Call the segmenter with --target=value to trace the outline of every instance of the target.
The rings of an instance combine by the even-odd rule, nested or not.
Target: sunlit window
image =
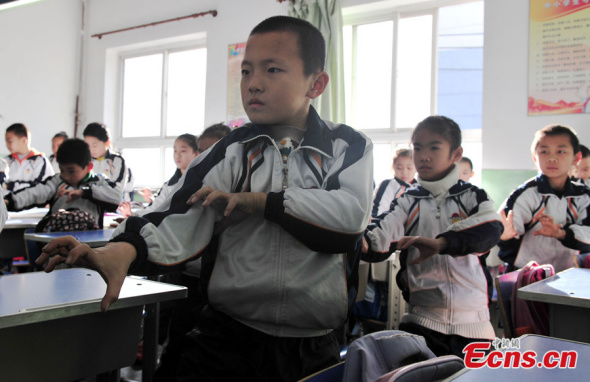
[[[207,52],[205,48],[184,49],[171,50],[163,49],[147,54],[122,57],[121,62],[122,67],[121,122],[120,132],[115,146],[124,156],[128,166],[132,169],[135,180],[135,188],[147,187],[158,188],[175,172],[176,167],[172,158],[172,147],[176,136],[186,133],[198,135],[204,130],[204,118]]]

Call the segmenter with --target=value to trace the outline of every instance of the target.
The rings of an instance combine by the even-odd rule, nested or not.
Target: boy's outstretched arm
[[[54,239],[44,247],[40,256],[36,261],[39,266],[46,263],[45,272],[51,272],[58,264],[63,263],[80,266],[96,270],[106,282],[107,288],[105,295],[101,302],[101,311],[107,311],[110,305],[117,300],[128,270],[130,265],[136,259],[136,250],[131,244],[124,242],[109,243],[104,247],[94,249],[85,244],[81,244],[71,236],[66,236]]]

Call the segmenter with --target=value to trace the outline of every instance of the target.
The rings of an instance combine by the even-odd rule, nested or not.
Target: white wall
[[[23,123],[31,129],[33,146],[49,155],[51,151],[51,137],[57,132],[64,129],[69,135],[73,132],[78,65],[79,29],[81,22],[79,1],[65,0],[50,0],[10,9],[0,12],[0,130],[2,134],[0,153],[8,154],[3,138],[6,127],[17,122]]]
[[[483,144],[483,168],[488,170],[497,169],[534,169],[534,164],[531,158],[530,147],[535,131],[549,124],[558,123],[569,125],[575,129],[582,143],[590,144],[590,114],[575,114],[531,117],[527,116],[528,86],[528,33],[529,1],[499,0],[486,0],[485,6],[483,108],[482,140]]]

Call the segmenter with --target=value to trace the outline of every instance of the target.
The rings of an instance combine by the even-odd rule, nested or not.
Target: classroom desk
[[[27,240],[42,242],[46,243],[58,237],[67,236],[72,236],[81,243],[89,245],[91,247],[100,247],[106,245],[110,240],[115,229],[109,228],[110,229],[97,230],[81,231],[59,232],[35,233],[25,233],[23,237]]]
[[[550,336],[560,338],[590,343],[590,328],[588,324],[590,317],[590,269],[571,268],[546,279],[531,284],[518,290],[518,297],[526,300],[544,302],[548,304],[549,310],[549,316]]]
[[[0,276],[0,379],[8,381],[69,381],[99,375],[98,381],[119,381],[119,368],[130,366],[134,362],[141,333],[141,324],[143,305],[178,299],[186,297],[186,288],[147,280],[135,277],[127,277],[120,293],[119,300],[112,305],[107,313],[100,312],[100,303],[107,286],[97,272],[82,268],[71,268],[48,273],[39,272]]]
[[[536,352],[536,362],[540,361],[550,351],[577,351],[577,362],[575,368],[557,368],[536,367],[528,369],[524,368],[497,368],[493,369],[486,366],[476,369],[464,369],[443,381],[455,381],[462,382],[466,381],[483,382],[514,381],[527,381],[544,382],[567,381],[580,381],[587,380],[590,373],[590,363],[586,360],[590,359],[590,345],[578,342],[559,339],[537,335],[525,335],[520,338],[520,352],[523,353],[531,350]]]
[[[17,212],[8,212],[8,218],[3,229],[0,233],[0,259],[10,259],[14,257],[25,256],[26,254],[25,243],[23,239],[24,231],[29,228],[34,228],[41,219],[48,212],[48,208],[33,208],[33,209]]]

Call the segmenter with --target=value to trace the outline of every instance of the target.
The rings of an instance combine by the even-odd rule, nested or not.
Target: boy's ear
[[[455,151],[453,154],[454,158],[453,157],[453,162],[459,162],[462,158],[463,150],[462,146],[459,146]]]
[[[111,143],[110,139],[106,141],[105,144],[106,148],[109,148]]]
[[[573,165],[578,166],[582,158],[582,152],[580,151],[574,156],[574,160]]]
[[[318,97],[323,93],[326,88],[329,81],[329,76],[325,71],[321,71],[318,73],[313,75],[315,79],[310,89],[307,94],[310,99],[314,99]]]
[[[87,169],[87,172],[90,172],[93,168],[93,162],[91,162],[93,161],[89,162],[87,166],[86,165]]]

